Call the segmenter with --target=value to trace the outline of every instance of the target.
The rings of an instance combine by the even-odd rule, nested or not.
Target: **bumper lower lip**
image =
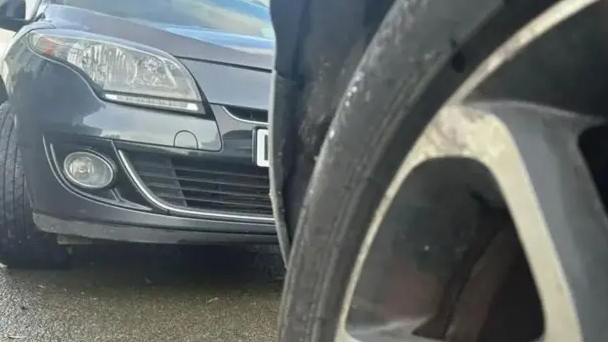
[[[93,239],[139,243],[178,244],[203,244],[226,243],[249,243],[272,244],[278,243],[275,234],[253,234],[245,232],[231,232],[233,233],[187,230],[161,228],[88,222],[79,220],[67,220],[40,213],[34,213],[34,221],[40,230],[50,233],[83,237]]]

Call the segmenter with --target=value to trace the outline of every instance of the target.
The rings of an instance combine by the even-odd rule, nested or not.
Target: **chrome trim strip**
[[[182,214],[204,218],[215,219],[232,220],[247,221],[253,223],[263,223],[274,224],[274,218],[270,217],[246,215],[214,213],[206,211],[191,209],[185,209],[166,203],[154,195],[147,187],[137,174],[133,166],[123,151],[119,149],[118,153],[119,159],[126,171],[128,175],[145,198],[150,202],[160,208]]]
[[[223,106],[221,106],[228,115],[232,118],[238,121],[259,125],[263,125],[267,126],[268,124],[268,122],[258,121],[252,120],[248,120],[240,118],[233,114],[227,107]]]

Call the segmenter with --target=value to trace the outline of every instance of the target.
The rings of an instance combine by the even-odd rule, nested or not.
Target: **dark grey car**
[[[276,238],[268,193],[266,142],[267,109],[274,44],[274,37],[267,6],[260,2],[240,0],[70,0],[12,1],[0,1],[0,26],[16,31],[1,66],[0,98],[0,161],[3,172],[0,193],[2,205],[0,220],[0,262],[10,267],[65,265],[69,258],[64,245],[76,242],[74,237],[135,242],[189,244],[239,242],[274,243]]]

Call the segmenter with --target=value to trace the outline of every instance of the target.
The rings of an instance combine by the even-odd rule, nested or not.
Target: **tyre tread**
[[[3,177],[0,183],[0,200],[2,212],[0,216],[0,263],[10,268],[62,268],[67,265],[68,257],[67,250],[56,242],[54,235],[38,231],[33,221],[32,212],[26,191],[26,182],[20,155],[14,118],[9,102],[5,102],[0,105],[0,161]]]

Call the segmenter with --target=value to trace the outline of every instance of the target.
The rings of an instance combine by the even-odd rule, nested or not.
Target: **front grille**
[[[219,211],[234,214],[247,214],[272,215],[272,210],[269,195],[269,183],[268,170],[252,165],[190,157],[179,157],[143,152],[124,152],[127,156],[141,180],[154,195],[169,204],[179,207],[203,210]]]
[[[259,122],[266,123],[268,122],[268,111],[255,109],[246,108],[234,106],[225,106],[226,110],[231,114],[237,118],[244,120]]]

